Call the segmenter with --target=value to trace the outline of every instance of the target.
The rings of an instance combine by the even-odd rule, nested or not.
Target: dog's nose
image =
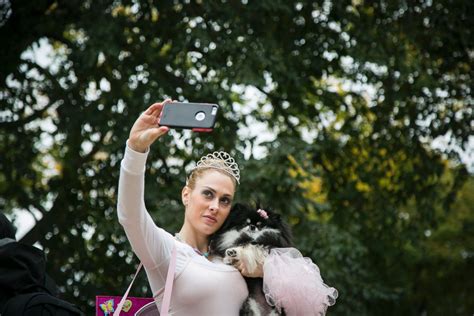
[[[226,255],[230,257],[236,257],[237,253],[236,250],[232,249],[227,249],[226,251]]]
[[[256,226],[254,225],[250,225],[250,227],[249,227],[251,231],[255,231],[256,230]]]

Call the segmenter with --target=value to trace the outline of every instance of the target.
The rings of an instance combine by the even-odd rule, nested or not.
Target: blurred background
[[[259,200],[282,213],[293,228],[296,246],[319,265],[325,282],[339,290],[337,304],[329,309],[329,315],[472,315],[474,311],[474,157],[473,118],[474,2],[469,0],[335,1],[224,0],[220,1],[79,0],[1,0],[0,7],[0,207],[18,228],[18,239],[46,250],[49,272],[61,288],[62,297],[80,306],[88,314],[93,314],[96,294],[123,294],[138,263],[116,218],[116,199],[119,165],[131,125],[145,107],[168,97],[181,101],[217,103],[222,107],[214,132],[206,135],[174,130],[153,146],[147,163],[146,204],[157,224],[174,233],[184,218],[180,195],[187,171],[199,156],[213,150],[226,150],[235,155],[243,170],[237,201]],[[144,272],[131,293],[135,296],[150,296]]]

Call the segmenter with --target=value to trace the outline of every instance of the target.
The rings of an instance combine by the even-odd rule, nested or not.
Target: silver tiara
[[[232,157],[227,152],[221,151],[216,151],[212,153],[202,157],[201,158],[191,172],[197,169],[210,168],[217,169],[223,171],[231,176],[236,180],[239,185],[240,183],[240,171],[238,165]]]

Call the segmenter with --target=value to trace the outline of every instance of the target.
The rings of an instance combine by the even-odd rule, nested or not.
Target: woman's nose
[[[211,210],[216,211],[217,211],[219,207],[219,203],[218,199],[214,199],[211,201],[210,208]]]

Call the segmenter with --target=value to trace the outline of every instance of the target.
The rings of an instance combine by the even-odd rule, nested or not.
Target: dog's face
[[[235,204],[232,208],[228,217],[221,228],[213,236],[211,242],[211,251],[223,257],[226,249],[238,246],[243,246],[249,244],[258,244],[269,248],[278,247],[287,247],[291,245],[291,236],[289,228],[282,220],[279,214],[274,213],[271,211],[260,211],[258,206],[254,208],[241,204]]]

